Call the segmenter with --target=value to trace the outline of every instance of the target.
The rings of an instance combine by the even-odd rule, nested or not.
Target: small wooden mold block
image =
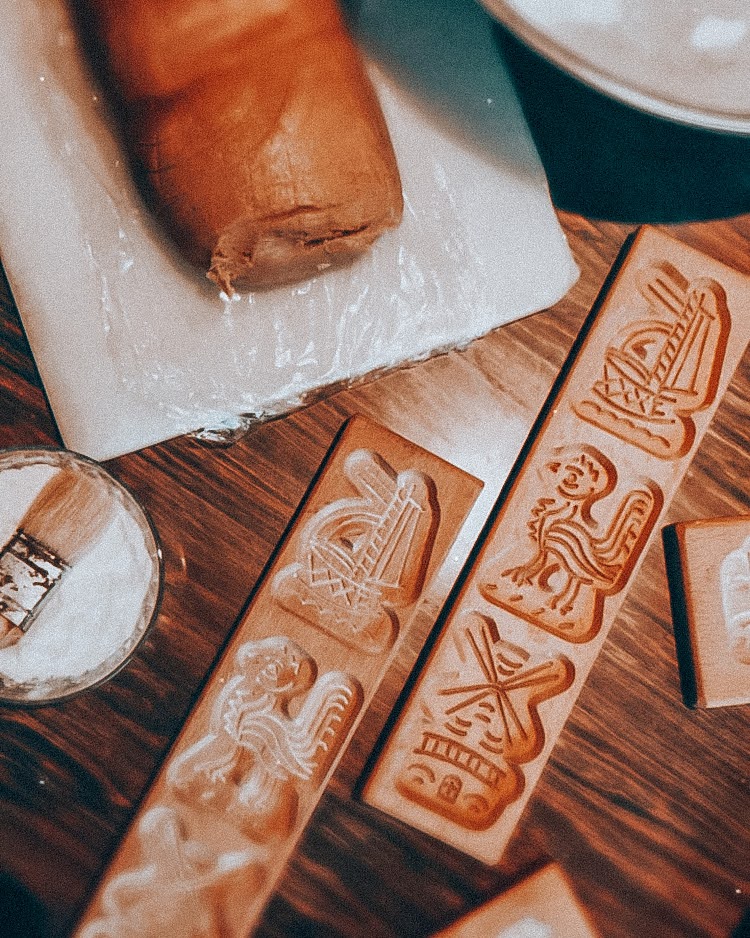
[[[663,531],[677,648],[686,705],[708,708],[750,703],[750,516],[677,523]]]
[[[364,417],[354,417],[345,426],[206,685],[96,891],[76,933],[79,938],[160,938],[199,935],[209,938],[245,938],[250,933],[346,745],[416,614],[427,583],[443,562],[483,483]]]
[[[555,864],[550,864],[494,899],[434,935],[433,938],[516,938],[598,938],[596,933],[581,908],[561,868]]]
[[[362,789],[365,802],[487,863],[498,863],[603,643],[658,524],[684,474],[750,338],[750,279],[655,229],[642,227],[598,300],[501,493],[480,550],[464,572],[437,639]]]

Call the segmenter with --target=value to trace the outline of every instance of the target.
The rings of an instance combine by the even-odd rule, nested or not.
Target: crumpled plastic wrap
[[[252,421],[284,413],[331,388],[464,344],[504,323],[554,304],[574,282],[578,272],[549,200],[544,174],[492,38],[489,19],[472,0],[366,0],[358,5],[357,34],[369,60],[397,154],[405,195],[404,221],[350,267],[328,271],[301,284],[241,294],[231,300],[180,259],[140,201],[102,99],[84,64],[64,0],[0,0],[4,26],[0,36],[0,93],[4,101],[4,133],[0,143],[0,253],[65,446],[101,460],[189,431],[220,439],[242,431]]]

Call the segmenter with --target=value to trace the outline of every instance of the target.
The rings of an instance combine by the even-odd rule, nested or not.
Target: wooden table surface
[[[66,702],[34,709],[0,708],[0,935],[66,936],[169,746],[337,430],[348,415],[361,412],[482,477],[487,485],[473,522],[488,510],[632,224],[592,221],[562,210],[559,215],[582,273],[579,282],[556,307],[498,330],[460,352],[453,352],[342,392],[282,419],[259,426],[231,447],[215,447],[184,437],[108,462],[106,467],[135,492],[156,525],[164,550],[165,585],[158,621],[128,666],[109,682]],[[404,648],[353,739],[256,932],[261,936],[426,936],[495,895],[551,857],[566,871],[579,900],[604,938],[730,938],[749,902],[748,771],[749,706],[690,711],[681,700],[661,541],[653,543],[500,867],[489,868],[381,815],[351,795],[419,646]],[[746,354],[669,512],[668,521],[750,512],[750,355]],[[0,447],[62,445],[6,283],[0,290]],[[672,234],[750,274],[750,215],[727,220],[669,225]]]

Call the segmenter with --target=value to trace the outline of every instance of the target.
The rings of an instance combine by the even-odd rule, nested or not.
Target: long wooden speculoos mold
[[[500,496],[484,542],[463,578],[436,642],[363,789],[364,801],[487,863],[498,862],[614,620],[626,592],[743,353],[750,336],[750,279],[656,230],[643,227],[594,308]]]
[[[415,617],[427,582],[441,565],[482,485],[475,478],[361,416],[349,421],[275,557],[93,897],[75,934],[80,938],[246,938],[253,927],[360,718]]]

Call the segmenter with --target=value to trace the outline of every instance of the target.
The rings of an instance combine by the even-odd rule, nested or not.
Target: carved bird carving
[[[327,768],[361,703],[361,689],[355,680],[340,672],[329,672],[316,679],[315,662],[295,643],[279,635],[240,646],[235,659],[237,671],[228,681],[213,710],[209,732],[172,762],[168,771],[168,781],[174,792],[199,804],[222,806],[237,816],[244,831],[255,840],[264,841],[291,828],[296,812],[297,796],[295,782],[313,780]],[[290,703],[303,694],[307,694],[295,716],[290,715]]]
[[[527,528],[535,545],[535,554],[523,564],[504,569],[500,575],[520,587],[532,585],[548,595],[546,606],[565,616],[573,610],[580,591],[586,588],[605,593],[616,592],[626,571],[634,549],[653,513],[655,501],[654,494],[648,489],[634,489],[624,497],[607,523],[598,522],[592,513],[592,507],[612,492],[616,479],[615,467],[601,454],[591,449],[583,449],[576,457],[548,462],[546,469],[554,478],[554,495],[539,498],[532,509]]]

